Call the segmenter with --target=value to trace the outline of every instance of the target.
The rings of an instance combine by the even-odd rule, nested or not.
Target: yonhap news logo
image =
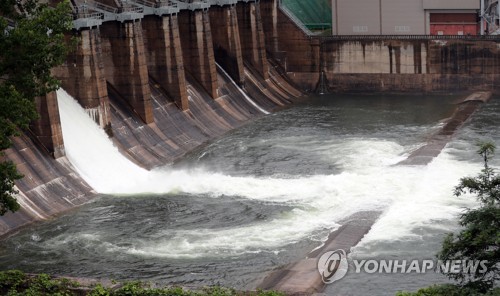
[[[347,255],[344,250],[337,250],[324,253],[318,261],[318,270],[321,276],[322,280],[325,284],[330,284],[343,278],[347,274],[349,265],[348,267]]]
[[[432,272],[437,273],[456,274],[460,273],[471,274],[482,274],[487,273],[488,269],[487,267],[488,261],[484,260],[480,261],[476,260],[449,260],[445,261],[439,260],[412,260],[390,259],[386,260],[382,259],[352,259],[348,258],[346,250],[339,250],[326,252],[318,260],[317,268],[322,280],[326,284],[330,284],[345,277],[350,267],[353,273],[382,274],[383,273],[388,274],[423,273]]]

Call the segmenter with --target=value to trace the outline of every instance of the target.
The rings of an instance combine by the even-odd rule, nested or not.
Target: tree
[[[456,196],[468,193],[476,195],[480,204],[478,208],[466,210],[460,217],[459,223],[463,228],[457,235],[450,234],[444,239],[442,249],[438,255],[439,260],[467,260],[486,261],[487,272],[482,273],[478,270],[470,274],[463,271],[456,273],[448,273],[447,276],[458,281],[462,287],[475,290],[479,292],[485,292],[491,289],[496,281],[500,279],[499,270],[500,266],[500,177],[488,164],[495,151],[495,146],[491,143],[481,143],[478,152],[482,157],[484,162],[484,167],[478,176],[462,178],[459,184],[455,189]]]
[[[11,137],[19,135],[20,130],[28,128],[29,124],[38,117],[34,101],[35,97],[43,95],[58,88],[58,82],[51,74],[51,69],[63,63],[67,54],[64,33],[71,29],[71,10],[68,2],[63,2],[54,7],[39,3],[35,0],[22,1],[8,0],[1,0],[0,7],[0,160],[0,216],[9,211],[14,212],[20,208],[14,196],[17,192],[14,187],[14,181],[22,178],[13,163],[5,159],[3,151],[12,145]]]

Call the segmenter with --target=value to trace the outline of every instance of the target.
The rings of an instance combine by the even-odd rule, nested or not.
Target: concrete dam
[[[251,119],[287,105],[301,96],[302,92],[293,86],[278,63],[267,58],[264,19],[276,18],[277,10],[262,6],[258,1],[232,1],[151,2],[143,1],[126,5],[120,2],[108,1],[94,2],[84,1],[72,3],[75,17],[73,35],[77,40],[77,44],[64,65],[54,70],[64,89],[80,103],[91,117],[111,136],[115,144],[130,160],[147,169],[171,163],[197,146],[234,128]],[[52,93],[36,100],[41,116],[32,126],[29,133],[14,140],[14,148],[7,150],[7,157],[14,161],[25,178],[16,185],[20,191],[19,201],[22,205],[22,211],[1,217],[0,228],[2,234],[32,221],[46,218],[85,202],[95,195],[94,190],[79,177],[65,155],[56,94]]]
[[[103,194],[156,194],[171,192],[208,195],[206,207],[231,212],[233,208],[209,201],[212,194],[223,198],[234,195],[253,201],[227,200],[228,204],[244,213],[269,202],[270,208],[260,209],[266,214],[279,216],[297,202],[299,211],[306,211],[310,203],[325,208],[330,202],[317,197],[325,192],[332,195],[343,193],[343,184],[350,184],[345,175],[334,166],[321,168],[321,176],[311,176],[312,167],[301,171],[299,167],[309,165],[308,154],[319,151],[308,145],[294,155],[301,155],[292,166],[305,177],[273,179],[213,173],[212,175],[165,171],[165,167],[182,162],[185,156],[209,143],[199,159],[215,150],[229,160],[243,148],[236,144],[249,139],[247,135],[231,134],[223,152],[212,141],[257,118],[267,120],[289,106],[302,104],[306,96],[313,94],[333,94],[341,98],[345,94],[422,94],[434,96],[422,113],[432,113],[411,130],[402,124],[396,135],[403,138],[424,128],[435,131],[426,145],[407,144],[415,149],[402,159],[403,148],[389,141],[375,141],[370,134],[363,134],[368,140],[339,137],[339,143],[315,134],[315,118],[327,121],[324,125],[334,131],[337,121],[328,122],[330,115],[321,115],[328,102],[304,114],[285,113],[310,129],[298,129],[289,138],[312,136],[312,144],[322,139],[341,153],[357,152],[357,143],[369,150],[362,160],[337,160],[341,163],[352,161],[357,169],[380,158],[392,166],[382,174],[370,170],[367,175],[359,174],[362,181],[377,190],[380,182],[389,182],[405,174],[404,182],[410,182],[445,163],[455,169],[446,182],[470,168],[468,164],[462,167],[446,158],[430,168],[422,168],[436,158],[457,131],[481,103],[498,93],[497,81],[500,77],[500,36],[433,36],[429,35],[371,36],[319,36],[310,31],[276,0],[207,0],[165,1],[71,0],[75,28],[67,35],[77,40],[64,64],[52,71],[61,82],[62,89],[38,98],[36,102],[40,117],[22,136],[13,139],[14,146],[5,153],[25,177],[16,183],[21,211],[0,217],[0,235],[8,236],[32,222],[46,220],[84,204]],[[206,233],[232,235],[240,239],[242,245],[255,247],[251,234],[262,235],[266,245],[275,235],[300,240],[300,234],[313,232],[314,241],[328,241],[326,245],[312,253],[297,251],[297,258],[309,253],[308,258],[262,279],[261,287],[308,292],[321,292],[325,286],[316,279],[315,257],[327,246],[352,247],[358,243],[384,211],[371,203],[365,209],[355,193],[361,209],[341,208],[342,217],[336,223],[323,221],[333,213],[305,213],[314,223],[304,223],[300,217],[290,218],[290,229],[279,234],[269,227],[281,225],[273,219],[266,230],[250,228],[248,238],[225,229]],[[151,252],[162,258],[167,257],[165,243],[172,251],[177,245],[155,241],[158,251],[141,245],[125,250],[135,255]],[[464,92],[464,99],[442,107],[440,95]],[[268,158],[257,153],[254,159],[241,163],[252,171]],[[351,108],[350,102],[340,99],[334,110],[348,121],[353,119],[341,111]],[[203,247],[212,244],[225,248],[234,244],[196,237]],[[338,230],[327,238],[314,232],[317,226]],[[264,124],[290,125],[283,116]],[[291,198],[283,205],[279,204],[285,196],[299,193],[304,196]],[[400,107],[410,109],[408,102],[387,100]],[[179,251],[178,258],[198,258],[191,253]],[[291,143],[275,143],[272,138],[263,140],[288,149]],[[401,185],[391,192],[405,195],[406,189]],[[187,231],[173,236],[200,235]],[[447,117],[444,126],[431,125]],[[83,212],[75,221],[88,219]],[[318,189],[311,193],[305,191],[311,186]],[[108,162],[114,165],[113,170],[107,170]],[[388,133],[383,136],[390,140],[394,137]],[[368,131],[376,135],[378,127]],[[90,152],[94,147],[103,153]],[[378,118],[379,114],[370,114],[370,118]],[[272,195],[264,190],[277,190]],[[87,116],[80,117],[82,108]],[[337,229],[339,221],[346,223]],[[262,213],[255,213],[257,221]]]

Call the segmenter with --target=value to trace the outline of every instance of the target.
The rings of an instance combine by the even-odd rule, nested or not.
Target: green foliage
[[[495,151],[495,146],[491,143],[480,143],[477,153],[482,156],[484,163],[484,167],[481,172],[477,177],[470,177],[462,178],[459,185],[455,189],[455,195],[459,196],[467,192],[476,195],[481,203],[485,205],[498,205],[500,201],[500,176],[495,173],[494,169],[490,168],[488,163]]]
[[[485,261],[487,272],[481,272],[481,268],[472,273],[468,273],[462,270],[458,273],[447,273],[448,277],[458,281],[459,285],[437,285],[422,289],[415,293],[399,292],[396,296],[473,296],[478,295],[491,296],[495,295],[500,296],[500,288],[494,288],[495,282],[500,280],[500,175],[496,174],[495,170],[489,166],[489,161],[494,154],[496,146],[488,142],[478,144],[479,148],[477,152],[483,158],[484,167],[478,176],[462,178],[454,193],[458,196],[468,193],[476,196],[480,204],[478,208],[466,210],[460,217],[459,222],[463,229],[457,234],[449,234],[444,241],[437,259],[444,260],[460,260]]]
[[[15,289],[16,288],[25,282],[27,278],[25,274],[23,272],[16,270],[12,270],[10,271],[0,272],[0,289],[14,288]]]
[[[462,287],[469,288],[480,292],[484,292],[492,288],[495,282],[500,279],[500,247],[500,176],[495,173],[494,169],[490,168],[488,162],[493,155],[496,147],[490,143],[481,143],[478,152],[483,158],[484,162],[484,167],[481,172],[477,177],[470,177],[462,178],[459,184],[455,189],[455,195],[458,196],[467,193],[474,194],[478,199],[480,206],[475,209],[469,209],[461,215],[459,222],[463,229],[457,235],[449,234],[445,239],[443,243],[442,249],[438,256],[439,260],[475,260],[479,261],[486,260],[487,272],[481,274],[480,270],[471,274],[463,272],[457,273],[448,273],[447,276],[458,281]]]
[[[154,288],[147,284],[137,281],[133,281],[125,284],[120,288],[113,290],[108,290],[108,294],[91,294],[92,296],[96,295],[123,296],[230,296],[239,295],[237,292],[231,289],[215,286],[217,287],[209,287],[205,288],[200,291],[196,291],[186,290],[180,287],[160,288]],[[97,293],[102,293],[102,287],[95,287],[101,291]],[[263,294],[247,294],[250,295],[265,295]]]
[[[217,286],[214,287],[206,288],[202,291],[207,294],[205,295],[218,296],[227,296],[236,295],[236,293],[234,290],[221,287]]]
[[[449,284],[445,285],[437,285],[422,289],[416,292],[398,292],[395,296],[500,296],[500,289],[493,289],[487,292],[483,293],[479,292],[476,290],[470,288],[466,288],[454,285]]]
[[[0,1],[0,15],[4,17],[14,18],[16,15],[15,10],[16,0],[4,0]]]
[[[87,295],[92,296],[109,296],[110,294],[110,290],[101,285],[103,284],[99,284]]]
[[[17,211],[20,207],[13,195],[18,193],[14,188],[14,180],[19,179],[22,177],[17,171],[15,165],[9,161],[0,162],[0,215],[4,215],[8,210],[13,211]]]
[[[77,282],[62,278],[54,279],[44,273],[36,276],[29,276],[20,271],[4,271],[0,273],[0,295],[19,296],[34,296],[43,295],[66,296],[135,296],[240,296],[284,296],[284,294],[273,291],[239,292],[231,289],[220,287],[208,287],[198,291],[184,289],[180,287],[163,287],[161,288],[153,287],[149,284],[137,281],[129,282],[125,283],[117,288],[111,288],[105,287],[101,284],[97,284],[92,288],[80,286]]]
[[[259,290],[257,293],[258,296],[284,296],[285,294],[281,292],[271,290],[269,291],[265,291]]]
[[[66,1],[53,8],[43,5],[37,5],[30,14],[17,19],[15,28],[11,30],[4,30],[7,23],[3,22],[4,27],[0,36],[0,76],[4,77],[3,86],[7,88],[14,87],[24,98],[31,99],[36,96],[43,95],[58,88],[58,82],[50,73],[51,69],[64,61],[67,52],[64,35],[71,27],[70,7]]]
[[[34,101],[35,97],[43,95],[58,88],[58,82],[51,74],[51,69],[56,66],[62,64],[67,54],[64,33],[71,29],[70,7],[68,2],[63,2],[53,8],[44,4],[40,4],[35,0],[22,1],[8,0],[1,0],[0,5],[0,159],[4,156],[3,151],[11,146],[11,137],[19,135],[19,129],[26,129],[33,120],[38,119]],[[9,211],[15,211],[19,209],[19,205],[15,199],[14,181],[23,177],[16,170],[14,165],[9,162],[0,162],[0,216]],[[9,22],[16,24],[12,29],[8,27]],[[16,6],[21,13],[16,12]]]
[[[66,279],[53,279],[49,276],[45,274],[30,277],[22,272],[14,270],[15,271],[8,271],[0,272],[0,292],[2,295],[17,296],[34,296],[43,295],[66,296],[70,296],[75,295],[75,287],[79,287],[77,283]]]

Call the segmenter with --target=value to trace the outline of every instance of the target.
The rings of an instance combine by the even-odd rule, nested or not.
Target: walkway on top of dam
[[[206,10],[213,6],[219,6],[234,5],[240,2],[248,3],[249,2],[256,2],[257,0],[187,0],[122,0],[114,1],[115,5],[108,5],[105,1],[85,0],[71,0],[71,4],[73,12],[73,25],[75,29],[90,28],[100,26],[103,22],[114,21],[118,21],[122,22],[140,19],[147,15],[155,15],[160,16],[177,14],[182,10]]]

